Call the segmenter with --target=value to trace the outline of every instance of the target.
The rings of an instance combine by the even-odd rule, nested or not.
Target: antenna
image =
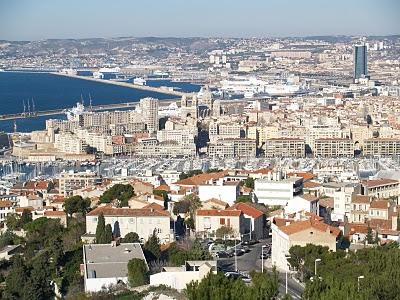
[[[89,101],[90,111],[92,108],[92,100],[90,92],[89,94]]]

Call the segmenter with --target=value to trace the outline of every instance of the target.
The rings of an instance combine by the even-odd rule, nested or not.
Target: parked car
[[[252,239],[253,240],[248,240],[243,242],[243,245],[250,245],[248,246],[256,244],[260,241],[256,240]]]
[[[244,250],[246,254],[247,253],[251,251],[251,248],[247,246],[243,246],[242,248],[243,252]]]
[[[229,256],[230,255],[226,252],[224,251],[220,251],[216,253],[215,256],[217,258],[228,258]]]
[[[225,275],[227,278],[232,279],[240,279],[244,281],[246,283],[251,283],[251,278],[249,276],[242,274],[238,272],[226,272]]]

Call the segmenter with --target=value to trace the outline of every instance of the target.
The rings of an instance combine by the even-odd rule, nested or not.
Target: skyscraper
[[[367,49],[366,45],[356,45],[354,48],[354,80],[355,80],[368,75],[367,64]]]
[[[143,118],[143,122],[144,122],[146,126],[148,131],[151,133],[155,132],[159,129],[158,110],[158,99],[148,97],[140,100],[140,107]]]

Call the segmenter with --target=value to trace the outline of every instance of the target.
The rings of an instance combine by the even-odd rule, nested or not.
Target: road
[[[263,245],[271,241],[271,239],[267,239],[261,241],[257,244],[250,247],[251,251],[242,255],[237,257],[237,265],[238,271],[245,273],[249,273],[254,270],[261,272],[261,261],[260,257],[262,244]],[[303,286],[298,283],[289,276],[288,277],[288,292],[292,299],[301,299],[301,296],[304,290]],[[223,258],[218,260],[218,266],[224,270],[231,271],[235,271],[235,262],[234,258]],[[279,293],[283,296],[286,292],[286,273],[278,273],[279,281]],[[265,269],[263,270],[271,272],[271,269]]]

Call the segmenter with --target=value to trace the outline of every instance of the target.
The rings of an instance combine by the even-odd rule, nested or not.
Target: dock
[[[153,92],[170,95],[176,97],[189,96],[193,95],[190,93],[184,92],[171,89],[167,88],[157,87],[153,87],[145,85],[136,85],[132,83],[118,81],[99,79],[87,76],[82,76],[60,73],[54,72],[50,74],[72,78],[73,78],[85,80],[97,82],[104,84],[108,84],[135,89]]]
[[[64,108],[60,109],[40,111],[27,113],[20,113],[0,115],[0,121],[6,121],[19,119],[32,118],[43,116],[48,116],[64,114],[71,108]],[[135,102],[130,102],[111,104],[106,104],[89,107],[88,108],[89,111],[101,111],[121,109],[133,109],[139,104],[139,100]],[[159,106],[167,106],[174,102],[180,101],[180,98],[174,98],[172,99],[159,100]]]

